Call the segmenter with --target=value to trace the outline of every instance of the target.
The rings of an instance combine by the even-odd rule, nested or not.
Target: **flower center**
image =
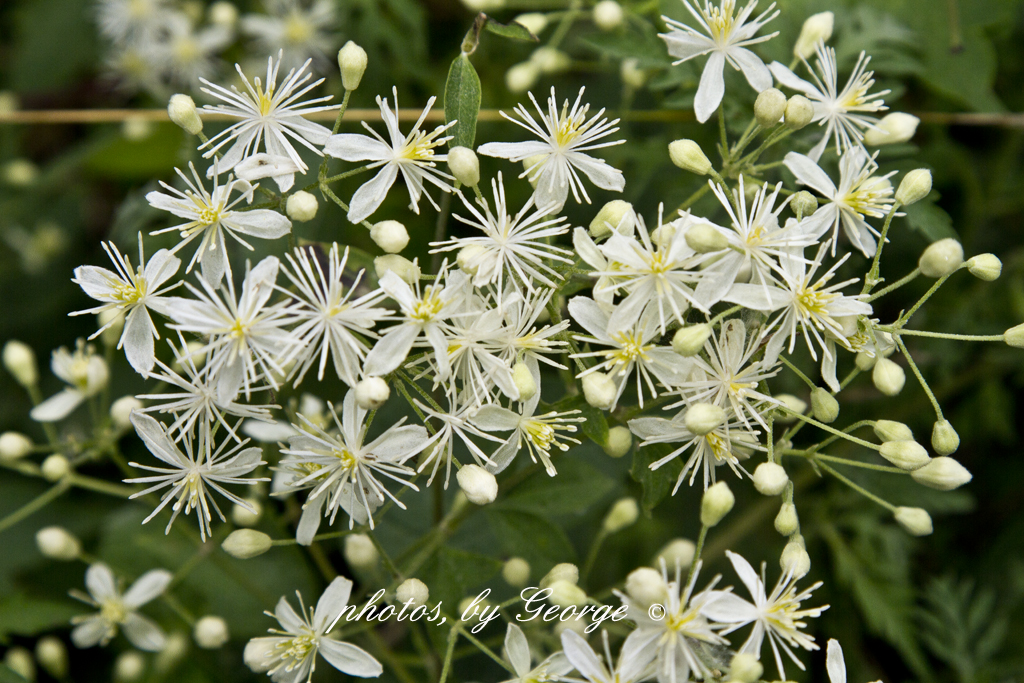
[[[134,282],[126,282],[118,278],[108,278],[108,284],[111,289],[114,299],[123,304],[128,305],[136,303],[145,297],[147,288],[146,282],[143,276],[143,269],[140,265],[137,269]]]
[[[802,319],[807,319],[813,317],[828,317],[828,306],[839,296],[834,293],[824,292],[819,289],[826,282],[823,280],[808,287],[806,282],[796,295],[795,300],[797,310]]]
[[[709,451],[713,456],[717,462],[725,462],[734,459],[732,455],[729,441],[714,432],[711,432],[704,436]]]
[[[192,470],[183,481],[182,490],[179,499],[186,501],[185,513],[187,514],[191,509],[197,507],[202,490],[202,477],[196,470]]]
[[[313,34],[313,28],[309,21],[297,13],[293,13],[285,20],[284,33],[285,42],[295,45],[301,45],[309,41]]]
[[[282,642],[277,646],[283,650],[280,655],[281,659],[288,662],[285,668],[286,671],[290,671],[297,667],[309,656],[315,653],[318,646],[318,637],[311,631],[307,628],[303,628],[304,634]]]
[[[396,154],[396,161],[410,161],[415,162],[432,160],[435,154],[433,149],[442,144],[443,140],[437,137],[442,130],[437,129],[429,133],[418,130],[413,130],[406,139],[405,144]]]
[[[116,597],[111,597],[101,603],[100,612],[101,618],[113,624],[119,624],[124,622],[128,614],[128,610],[120,599]]]
[[[423,323],[431,321],[436,317],[445,304],[437,294],[435,289],[431,287],[424,296],[413,307],[409,315],[410,319]]]
[[[703,14],[710,30],[711,36],[720,47],[727,44],[734,26],[735,20],[735,0],[722,0],[720,7],[708,6],[706,4]]]
[[[574,116],[569,116],[567,103],[560,114],[557,127],[554,133],[554,141],[556,146],[563,149],[575,141],[589,126],[584,125],[586,114],[589,109],[589,104],[585,105],[582,109],[577,111]]]
[[[351,472],[357,468],[358,464],[358,458],[347,449],[337,449],[332,452],[332,455],[338,459],[340,469]]]
[[[612,339],[621,346],[618,350],[608,352],[610,358],[614,358],[617,365],[624,366],[638,359],[649,360],[649,357],[646,352],[653,347],[653,344],[643,345],[642,338],[631,332],[625,331],[612,335]]]

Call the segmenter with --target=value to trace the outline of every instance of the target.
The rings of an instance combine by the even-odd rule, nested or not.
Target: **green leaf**
[[[0,664],[0,683],[27,683],[27,680],[4,664]]]
[[[556,465],[559,473],[554,477],[549,476],[543,471],[539,471],[515,487],[510,494],[491,507],[520,510],[533,514],[552,515],[582,513],[605,497],[614,487],[614,480],[579,458],[569,456],[559,459]]]
[[[948,237],[959,239],[959,235],[952,226],[952,220],[948,213],[934,202],[938,197],[938,192],[933,192],[930,196],[921,201],[904,208],[907,222],[910,228],[922,234],[930,243]]]
[[[420,577],[429,587],[432,601],[436,599],[442,602],[442,609],[450,614],[454,613],[460,600],[497,573],[503,565],[499,560],[479,554],[452,548],[442,547],[425,563],[420,571]]]
[[[90,612],[90,607],[68,600],[55,600],[47,598],[39,598],[21,594],[13,594],[0,599],[0,638],[6,639],[9,635],[31,636],[67,626],[73,616]]]
[[[510,39],[531,42],[539,42],[539,38],[520,23],[513,21],[506,24],[502,24],[489,17],[484,27],[486,30],[497,35]]]
[[[650,465],[676,449],[672,444],[654,444],[646,447],[636,449],[630,473],[632,478],[642,485],[641,505],[645,513],[649,513],[671,490],[675,483],[682,468],[683,461],[678,457],[656,470],[651,470]]]
[[[583,434],[601,446],[607,443],[609,427],[603,411],[589,405],[581,394],[576,394],[558,401],[552,408],[556,411],[561,412],[576,410],[580,411],[579,417],[584,417],[584,422],[578,424]]]
[[[494,536],[499,539],[503,552],[510,557],[522,557],[530,563],[533,578],[537,579],[545,574],[557,563],[574,561],[575,551],[568,538],[560,528],[541,516],[522,511],[503,509],[490,505],[485,511]]]
[[[477,120],[481,102],[481,87],[478,74],[466,54],[461,54],[453,62],[449,71],[444,94],[444,103],[446,123],[457,122],[450,130],[454,137],[449,143],[449,147],[461,146],[473,149],[475,138]]]
[[[135,141],[129,140],[118,134],[110,137],[105,143],[101,143],[95,152],[91,154],[86,163],[88,169],[95,174],[108,178],[131,180],[147,179],[165,174],[179,161],[179,153],[182,148],[183,131],[175,126],[157,124],[153,132],[144,139]]]

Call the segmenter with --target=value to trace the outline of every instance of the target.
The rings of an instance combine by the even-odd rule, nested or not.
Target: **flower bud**
[[[706,489],[702,499],[700,517],[702,525],[710,527],[716,526],[733,507],[735,502],[735,498],[725,481],[720,481]]]
[[[26,187],[32,185],[37,180],[39,173],[38,167],[30,161],[26,159],[14,159],[6,164],[3,168],[2,172],[3,178],[9,185],[17,187]]]
[[[624,17],[624,11],[620,4],[614,0],[602,0],[594,6],[593,13],[593,20],[596,26],[603,31],[610,31],[616,29],[622,24]]]
[[[27,388],[35,386],[38,381],[37,365],[35,355],[31,347],[17,340],[10,340],[4,346],[2,354],[2,360],[5,367],[20,385]]]
[[[796,508],[793,503],[783,503],[774,521],[774,525],[777,532],[784,536],[788,537],[798,532],[799,528],[799,522]]]
[[[113,668],[113,676],[115,683],[133,683],[140,680],[144,675],[146,667],[146,661],[144,656],[140,653],[136,651],[127,651],[122,653],[116,658]]]
[[[625,583],[625,591],[630,598],[644,608],[656,603],[662,603],[668,596],[668,587],[661,572],[649,567],[641,567],[631,572],[627,577]]]
[[[368,56],[364,49],[352,41],[348,41],[338,52],[338,63],[342,78],[343,88],[347,91],[352,91],[357,89],[366,70],[368,62]]]
[[[526,363],[519,361],[512,367],[512,376],[513,382],[519,393],[519,401],[524,402],[529,400],[535,396],[538,390],[537,383],[529,367]]]
[[[375,410],[381,407],[388,399],[390,395],[390,389],[386,381],[379,377],[368,377],[358,382],[355,388],[355,399],[360,408],[367,410]]]
[[[211,24],[225,28],[233,28],[237,22],[239,13],[237,8],[232,3],[225,0],[221,0],[210,5],[207,16]]]
[[[409,236],[405,226],[400,222],[393,220],[386,220],[374,224],[370,231],[370,237],[381,249],[389,254],[396,254],[402,251],[409,243]]]
[[[457,474],[457,480],[460,487],[470,501],[477,505],[485,505],[495,501],[498,491],[498,486],[495,476],[482,467],[474,464],[470,464],[462,467]]]
[[[586,619],[569,618],[567,621],[558,621],[552,630],[553,635],[560,640],[563,633],[567,631],[573,632],[585,638],[589,635],[585,631],[588,625]]]
[[[523,93],[529,90],[536,82],[540,74],[540,70],[537,65],[530,61],[525,61],[514,65],[508,69],[505,75],[505,80],[506,86],[511,93],[518,94]]]
[[[246,506],[237,503],[233,505],[231,513],[232,522],[239,527],[253,527],[258,523],[262,515],[263,508],[259,500],[253,498],[245,499]]]
[[[872,380],[877,389],[882,393],[888,396],[895,396],[900,393],[905,383],[905,373],[901,366],[887,358],[877,358],[872,373]]]
[[[726,237],[718,230],[706,223],[702,223],[693,226],[688,229],[685,234],[685,239],[689,247],[698,253],[709,253],[722,250],[728,247],[729,243]]]
[[[369,570],[375,567],[379,559],[379,552],[370,537],[365,534],[350,534],[344,538],[343,555],[346,561],[352,568],[362,570]]]
[[[729,669],[729,679],[732,681],[737,681],[741,683],[755,683],[762,677],[764,670],[763,666],[758,660],[757,655],[749,653],[738,653],[733,656]]]
[[[391,271],[395,273],[398,277],[410,285],[416,283],[419,279],[421,274],[420,269],[417,264],[397,254],[389,254],[391,253],[374,258],[374,269],[379,280],[386,272]]]
[[[635,227],[635,215],[632,204],[621,200],[612,200],[605,204],[599,211],[589,226],[590,235],[596,238],[608,235],[614,230],[628,236],[633,234]]]
[[[920,120],[915,116],[899,112],[894,112],[885,116],[875,124],[876,128],[870,128],[865,131],[864,138],[865,145],[873,146],[901,143],[910,140],[915,133]]]
[[[48,558],[61,561],[71,561],[77,559],[81,552],[81,543],[76,537],[64,528],[59,526],[50,526],[40,529],[36,534],[36,543],[42,555]]]
[[[190,134],[197,135],[203,131],[203,123],[198,113],[197,108],[193,100],[190,96],[183,94],[176,94],[171,96],[167,109],[170,120]]]
[[[876,435],[882,442],[897,441],[913,441],[914,437],[912,431],[906,424],[899,422],[887,420],[877,420],[873,426],[873,430]]]
[[[1011,347],[1020,348],[1024,348],[1024,324],[1020,324],[1006,330],[1003,335],[1004,342]]]
[[[781,91],[775,88],[768,88],[759,93],[754,103],[754,113],[757,124],[763,128],[769,128],[774,126],[782,120],[787,106],[787,98]]]
[[[480,180],[480,171],[479,160],[476,154],[472,149],[462,146],[451,147],[447,155],[447,163],[456,180],[467,187],[476,187]]]
[[[937,241],[928,246],[921,256],[918,265],[923,275],[933,278],[938,278],[946,276],[956,271],[963,263],[963,249],[960,243],[952,238],[946,238]]]
[[[7,461],[12,461],[23,457],[31,452],[33,445],[32,441],[25,435],[17,432],[10,431],[0,434],[0,460]]]
[[[711,162],[696,142],[689,139],[680,139],[670,143],[668,148],[670,158],[673,164],[682,169],[698,175],[706,175],[712,168]]]
[[[790,203],[790,207],[799,218],[807,217],[813,214],[818,208],[818,203],[815,197],[809,191],[803,190],[794,194]]]
[[[532,12],[519,15],[513,20],[526,28],[535,35],[539,35],[548,25],[548,20],[545,14],[537,12]]]
[[[726,420],[726,413],[721,407],[707,403],[694,403],[687,410],[684,416],[684,423],[687,429],[695,435],[702,436],[707,434],[719,427]]]
[[[909,440],[900,440],[896,441],[888,441],[880,445],[879,454],[894,465],[902,469],[910,471],[918,469],[928,463],[931,459],[924,447],[915,441]]]
[[[526,586],[530,578],[531,567],[527,560],[520,557],[513,557],[506,561],[502,569],[502,577],[512,588],[522,588]]]
[[[109,413],[115,427],[120,430],[127,430],[131,428],[130,416],[133,410],[141,410],[143,407],[143,403],[133,396],[128,395],[117,399],[112,404]]]
[[[546,588],[557,581],[563,580],[574,584],[578,583],[579,577],[579,571],[577,566],[571,563],[558,563],[540,580],[539,588]]]
[[[946,456],[955,452],[958,448],[960,443],[960,439],[957,433],[948,420],[943,419],[934,422],[931,440],[932,449],[941,456]]]
[[[699,353],[704,347],[705,343],[712,333],[712,329],[710,325],[706,323],[685,326],[679,329],[674,335],[672,341],[672,347],[675,352],[685,357],[690,357]]]
[[[768,496],[775,496],[781,494],[789,482],[789,478],[784,468],[780,465],[776,463],[765,462],[758,465],[752,477],[755,488],[762,494]]]
[[[569,55],[562,51],[549,46],[543,46],[536,49],[530,57],[530,61],[544,74],[553,74],[563,72],[569,69],[572,63]]]
[[[422,581],[416,578],[410,578],[401,583],[397,588],[396,595],[399,603],[405,604],[411,601],[413,607],[417,606],[426,605],[429,599],[429,590],[427,585]]]
[[[980,279],[988,282],[996,280],[1000,277],[1002,268],[1002,261],[992,253],[985,253],[973,257],[967,261],[967,266],[971,274]]]
[[[249,529],[239,529],[229,534],[222,544],[222,549],[230,555],[238,559],[248,559],[262,554],[269,550],[272,544],[272,539],[265,533]]]
[[[682,569],[689,567],[692,563],[696,552],[696,547],[694,543],[688,539],[676,538],[671,541],[661,549],[655,559],[655,565],[658,567],[663,560],[667,568],[673,571],[677,565]]]
[[[811,393],[811,401],[812,413],[818,421],[828,424],[834,422],[837,418],[839,414],[840,408],[839,404],[835,397],[827,390],[821,387],[815,387]]]
[[[796,579],[804,576],[809,572],[811,564],[810,557],[806,550],[803,539],[799,534],[795,534],[785,546],[780,558],[780,566],[783,572],[791,573]]]
[[[68,658],[66,646],[60,639],[54,636],[46,636],[36,641],[35,656],[41,666],[55,679],[62,680],[68,675]]]
[[[797,414],[802,414],[806,411],[808,404],[798,397],[791,394],[780,394],[774,398],[785,408]],[[783,411],[777,411],[774,420],[776,423],[784,425],[792,424],[797,418]]]
[[[932,177],[930,171],[926,169],[917,169],[909,172],[905,175],[898,188],[895,195],[896,201],[903,206],[908,206],[924,198],[930,193],[932,186]]]
[[[795,95],[790,97],[787,103],[784,114],[784,122],[787,127],[794,130],[798,130],[808,125],[814,119],[814,109],[812,103],[805,97],[801,95]]]
[[[584,605],[587,601],[587,595],[584,590],[574,583],[564,579],[555,581],[549,585],[551,592],[548,598],[550,603],[559,607],[580,606]]]
[[[219,616],[211,615],[207,615],[196,621],[193,631],[193,637],[199,647],[205,649],[219,649],[228,642],[230,638],[228,626],[225,620]]]
[[[629,88],[638,89],[644,86],[647,81],[649,75],[648,71],[640,66],[640,60],[636,58],[628,58],[621,61],[620,68],[620,77],[625,85]]]
[[[637,521],[639,514],[639,509],[636,500],[631,497],[625,497],[615,502],[607,514],[603,522],[603,530],[607,533],[614,533],[632,525]]]
[[[71,471],[70,462],[66,457],[60,454],[53,454],[44,459],[41,465],[41,472],[44,479],[51,482],[55,482],[68,475]]]
[[[874,367],[876,360],[876,356],[863,351],[856,354],[855,359],[855,364],[857,368],[863,372],[866,372],[870,370]]]
[[[273,657],[276,646],[274,643],[269,643],[267,638],[256,638],[249,641],[244,648],[243,656],[243,660],[247,667],[255,673],[263,673],[269,670],[276,661]]]
[[[471,276],[475,276],[479,269],[478,257],[486,253],[486,249],[480,245],[474,244],[470,244],[463,247],[457,252],[456,263],[459,269]]]
[[[652,243],[659,248],[666,249],[670,246],[676,234],[677,230],[676,225],[672,223],[666,223],[656,228],[651,232],[650,237]]]
[[[130,116],[123,121],[121,132],[125,139],[134,142],[145,140],[153,133],[153,122],[137,116]]]
[[[36,675],[35,663],[30,652],[24,647],[17,646],[8,648],[5,653],[3,662],[6,667],[12,671],[18,676],[28,682],[35,681]],[[11,678],[18,680],[16,676]]]
[[[895,520],[910,534],[916,536],[924,536],[932,534],[933,530],[932,520],[928,512],[921,508],[913,507],[897,507],[894,513]]]
[[[584,376],[581,381],[585,399],[589,405],[602,410],[609,410],[615,402],[617,395],[617,387],[609,375],[599,372],[593,372]]]
[[[308,192],[300,190],[290,195],[286,202],[286,212],[288,216],[292,221],[301,222],[306,222],[312,220],[316,215],[318,208],[318,201],[314,195]]]
[[[632,434],[628,428],[623,426],[616,426],[609,429],[607,442],[603,446],[605,453],[613,458],[619,458],[629,453],[632,447]]]
[[[806,59],[814,55],[819,42],[827,42],[832,36],[834,25],[834,14],[829,11],[813,14],[805,20],[798,38],[794,46],[794,56],[799,58]]]
[[[549,155],[541,154],[526,157],[522,162],[524,170],[527,174],[527,178],[530,183],[532,188],[536,189],[539,176],[539,170],[535,173],[535,168],[539,168],[547,159]]]
[[[912,472],[910,476],[918,482],[933,489],[948,491],[953,490],[969,482],[973,478],[969,471],[954,459],[945,456],[941,456],[932,459],[928,464]]]

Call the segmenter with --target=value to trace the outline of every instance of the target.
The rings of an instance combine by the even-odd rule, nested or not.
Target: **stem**
[[[579,578],[580,584],[585,584],[587,576],[595,563],[602,544],[608,535],[603,526],[593,540]]]
[[[901,352],[906,359],[909,365],[927,396],[933,407],[938,421],[942,421],[944,418],[939,403],[928,385],[919,369],[909,353],[903,341],[899,335],[895,335],[894,338]]]
[[[845,476],[840,473],[830,466],[823,462],[817,462],[818,466],[831,474],[852,489],[890,511],[895,513],[896,507],[878,496],[868,491]]]
[[[776,407],[782,410],[789,415],[793,416],[802,421],[815,426],[823,430],[857,444],[868,448],[877,451],[879,450],[879,446],[864,440],[845,433],[819,421],[792,410],[783,405]]]
[[[65,480],[59,482],[43,493],[21,507],[0,520],[0,532],[4,531],[41,509],[61,495],[70,488],[70,484]]]
[[[890,285],[867,297],[864,301],[869,302],[873,301],[899,288],[917,278],[920,274],[919,268],[916,268],[905,276],[891,285]]]
[[[693,578],[693,575],[700,560],[709,527],[702,524],[697,543],[694,557],[693,559],[688,573],[686,585],[689,585]]]
[[[906,324],[915,313],[945,282],[954,273],[950,273],[939,278],[932,286],[910,310],[901,317],[898,323],[900,327]]]
[[[784,356],[780,354],[779,359],[805,383],[813,390],[817,388],[817,385],[812,382],[807,376]]]
[[[867,294],[878,282],[880,260],[888,231],[893,218],[900,204],[897,200],[892,206],[886,218],[881,232],[879,238],[872,264],[868,274],[865,279],[861,294]]]
[[[711,188],[710,183],[706,183],[695,191],[677,208],[675,213],[680,213],[685,211],[690,208],[693,204],[706,194]]]
[[[439,683],[445,683],[448,677],[451,667],[453,653],[458,636],[458,625],[457,623],[449,630],[448,641],[448,645],[443,663],[441,675],[439,679]]]
[[[996,342],[1004,342],[1004,334],[988,335],[971,335],[948,333],[935,332],[931,331],[907,329],[897,329],[891,326],[874,326],[879,330],[892,333],[896,336],[913,336],[942,339],[965,341]]]

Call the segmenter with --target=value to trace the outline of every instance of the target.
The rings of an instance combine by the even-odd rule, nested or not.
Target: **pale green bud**
[[[681,139],[669,143],[669,155],[673,164],[682,169],[698,175],[707,175],[712,168],[711,162],[696,142],[689,139]]]
[[[706,489],[702,499],[700,517],[702,525],[710,527],[716,526],[733,507],[735,503],[735,498],[725,481],[720,481]]]
[[[190,96],[183,94],[175,94],[170,98],[167,109],[170,120],[190,134],[197,135],[203,131],[203,123],[198,113],[197,108],[193,100]]]
[[[855,364],[857,368],[863,372],[867,372],[873,368],[877,359],[875,355],[872,355],[862,351],[857,353],[855,357]]]
[[[679,538],[672,540],[661,549],[655,559],[655,566],[660,566],[661,561],[665,562],[667,568],[674,570],[677,565],[683,570],[691,565],[695,556],[696,548],[694,542],[687,539]]]
[[[68,475],[71,471],[70,462],[66,457],[60,454],[53,454],[44,459],[41,465],[41,472],[44,479],[51,482],[56,482]]]
[[[72,561],[78,558],[81,552],[81,544],[78,538],[61,526],[50,526],[40,529],[36,534],[36,544],[42,555],[48,558],[61,561]]]
[[[258,499],[252,498],[247,498],[244,505],[236,503],[232,506],[231,516],[232,522],[239,527],[252,527],[256,525],[261,518],[263,510],[262,504]]]
[[[513,557],[506,561],[502,569],[502,577],[512,588],[521,588],[526,586],[529,581],[531,569],[530,565],[527,560],[520,557]]]
[[[397,588],[396,595],[399,603],[405,604],[411,601],[414,606],[426,605],[429,599],[429,588],[424,582],[416,578],[410,578],[401,583]]]
[[[802,414],[806,411],[808,404],[798,397],[791,394],[781,394],[775,397],[784,407],[798,414]],[[792,424],[797,418],[783,411],[776,411],[775,422],[784,425]]]
[[[563,72],[569,69],[572,63],[571,57],[565,52],[549,46],[544,46],[536,49],[530,57],[530,61],[538,67],[541,73],[548,74],[553,74]]]
[[[895,195],[896,201],[903,206],[908,206],[924,198],[931,192],[932,186],[932,176],[929,170],[925,169],[917,169],[909,172],[905,175],[898,188]]]
[[[468,244],[459,250],[456,257],[456,262],[460,270],[470,275],[474,276],[478,273],[480,264],[480,258],[488,252],[483,246],[476,244]]]
[[[787,98],[781,91],[775,88],[769,88],[759,93],[754,105],[754,113],[757,124],[763,128],[769,128],[778,124],[783,118],[787,105]]]
[[[547,159],[548,155],[542,154],[538,154],[525,158],[523,162],[524,171],[528,174],[527,178],[533,188],[536,189],[540,171],[534,169],[539,169]]]
[[[653,244],[659,248],[665,249],[669,247],[673,240],[677,231],[676,226],[672,223],[666,223],[654,229],[651,233],[650,237]]]
[[[32,185],[37,179],[39,175],[39,169],[35,164],[26,159],[14,159],[6,164],[3,168],[3,178],[8,184],[18,187],[26,187]]]
[[[389,254],[396,254],[402,251],[409,243],[409,236],[406,227],[398,221],[392,220],[386,220],[374,224],[370,231],[370,237],[381,249]]]
[[[374,269],[379,280],[388,271],[394,272],[398,277],[410,285],[415,283],[420,279],[421,271],[417,264],[397,254],[390,253],[374,258]]]
[[[900,112],[894,112],[885,116],[874,125],[877,127],[867,129],[864,134],[864,143],[870,146],[876,146],[906,142],[912,138],[915,133],[919,123],[918,117]]]
[[[37,364],[34,352],[28,345],[16,340],[10,340],[4,346],[2,354],[2,360],[5,367],[22,387],[28,388],[36,385],[38,381]]]
[[[385,380],[379,377],[368,377],[356,383],[355,392],[355,399],[360,408],[367,410],[375,410],[383,406],[390,396],[390,388]]]
[[[794,194],[790,203],[790,207],[798,217],[803,218],[814,214],[818,207],[817,199],[808,191],[803,190]]]
[[[578,583],[579,577],[579,571],[577,566],[571,563],[559,563],[554,566],[545,577],[543,577],[539,585],[540,588],[546,588],[557,581],[563,580],[574,584]]]
[[[674,335],[672,341],[672,347],[675,352],[686,357],[690,357],[699,353],[704,347],[705,343],[711,335],[712,329],[710,325],[706,323],[685,326],[679,329]]]
[[[230,555],[238,559],[248,559],[265,553],[272,545],[272,538],[263,532],[247,529],[239,529],[229,534],[222,544],[222,549]]]
[[[472,149],[462,146],[457,146],[450,149],[447,155],[447,162],[456,180],[468,187],[474,187],[478,185],[480,180],[480,168],[478,156]]]
[[[695,435],[702,436],[711,432],[724,423],[726,416],[724,409],[713,404],[707,403],[695,403],[688,408],[684,416],[684,423],[687,429]]]
[[[113,676],[115,683],[133,683],[142,679],[146,668],[146,662],[145,658],[141,653],[134,651],[128,651],[120,654],[116,659],[113,668]]]
[[[713,227],[710,224],[703,223],[692,226],[685,232],[685,239],[688,245],[693,250],[698,253],[709,253],[726,249],[729,245],[727,238],[718,230]]]
[[[560,607],[579,606],[584,605],[587,601],[587,595],[584,590],[574,583],[567,580],[559,580],[551,583],[549,587],[551,592],[547,600],[552,604]]]
[[[525,61],[514,65],[507,70],[505,76],[505,80],[506,86],[511,93],[518,94],[523,93],[529,90],[536,82],[540,74],[540,70],[537,65],[530,61]]]
[[[519,393],[519,400],[523,402],[530,400],[537,393],[538,387],[532,373],[526,363],[520,361],[515,363],[512,369],[512,376],[513,382]]]
[[[774,521],[774,525],[777,532],[786,537],[791,536],[799,530],[799,525],[796,507],[793,503],[783,503]]]
[[[762,677],[764,670],[763,665],[759,662],[756,655],[749,653],[738,653],[732,657],[729,670],[729,676],[732,681],[738,681],[741,683],[755,683]]]
[[[130,421],[131,411],[141,410],[143,406],[142,402],[133,396],[129,395],[118,398],[112,404],[109,413],[113,424],[117,429],[124,430],[129,430],[132,426]]]
[[[221,0],[210,5],[208,12],[208,17],[211,24],[225,28],[233,28],[237,22],[239,14],[238,10],[232,3],[225,0]]]
[[[457,480],[460,487],[467,497],[469,501],[477,505],[485,505],[495,501],[498,491],[498,486],[495,475],[478,465],[470,464],[462,467],[457,474]]]
[[[347,91],[357,90],[368,65],[368,56],[364,49],[352,41],[348,41],[338,52],[338,63],[342,78],[343,88]]]
[[[603,446],[605,453],[613,458],[618,458],[622,457],[628,453],[632,446],[632,434],[628,428],[623,426],[617,426],[609,428],[607,441]]]
[[[752,478],[755,488],[762,494],[768,496],[775,496],[780,494],[785,490],[786,486],[789,482],[789,478],[784,468],[777,463],[763,462],[755,470]]]
[[[805,20],[798,38],[794,46],[794,56],[804,59],[808,59],[815,54],[817,43],[822,42],[828,42],[832,35],[834,27],[834,14],[829,11],[813,14]]]
[[[932,534],[933,530],[932,520],[928,512],[921,508],[913,507],[897,507],[894,513],[895,520],[910,534],[916,536],[924,536]]]
[[[291,220],[299,222],[306,222],[311,220],[315,217],[318,210],[318,201],[314,195],[308,192],[300,190],[289,196],[286,202],[286,213]]]
[[[839,415],[840,407],[838,402],[834,396],[827,390],[821,387],[815,387],[812,391],[810,396],[811,400],[812,414],[819,421],[827,424],[835,421]]]
[[[872,373],[872,380],[877,389],[882,393],[888,396],[897,396],[903,388],[905,384],[906,377],[903,368],[888,358],[877,358]]]
[[[603,206],[589,225],[589,233],[595,238],[610,234],[614,230],[626,236],[632,235],[635,228],[635,215],[632,204],[621,200],[611,200]]]
[[[54,636],[45,636],[37,641],[35,652],[35,657],[43,668],[54,678],[61,680],[67,676],[68,670],[68,658],[66,646],[60,639]]]
[[[668,587],[661,572],[649,567],[642,567],[635,570],[628,575],[625,582],[625,591],[633,601],[646,608],[653,604],[662,602],[667,598]]]
[[[0,460],[7,461],[11,461],[19,459],[30,453],[33,447],[33,442],[25,435],[18,432],[8,431],[0,435]]]
[[[343,549],[343,554],[346,561],[350,566],[356,569],[369,570],[375,567],[379,559],[379,552],[370,537],[365,534],[351,534],[345,537]]]
[[[639,508],[635,499],[631,497],[626,497],[615,502],[607,514],[603,522],[603,528],[606,533],[614,533],[635,523],[639,515]]]
[[[807,98],[800,95],[794,95],[788,100],[784,114],[784,122],[787,127],[794,130],[798,130],[808,125],[812,120],[814,116],[814,109],[812,104]]]
[[[1024,323],[1005,330],[1003,336],[1005,343],[1013,347],[1020,348],[1024,348]]]
[[[31,682],[35,681],[36,675],[36,670],[35,663],[30,652],[26,648],[18,646],[7,648],[3,662],[8,668],[27,682]]]
[[[902,469],[910,471],[915,470],[927,464],[931,459],[924,447],[915,441],[906,440],[888,441],[880,445],[879,454],[894,465]]]
[[[938,455],[945,456],[950,455],[958,449],[960,442],[959,436],[948,420],[943,419],[934,422],[931,440],[932,447]]]
[[[806,575],[810,569],[811,563],[809,555],[806,550],[802,536],[795,534],[785,546],[780,558],[780,566],[783,572],[791,572],[794,577],[799,578]]]
[[[224,646],[230,639],[229,629],[225,620],[221,617],[214,615],[206,615],[197,620],[193,629],[193,638],[199,647],[205,649],[218,649]]]
[[[585,400],[589,405],[602,410],[609,410],[616,400],[617,390],[615,383],[609,375],[599,372],[593,372],[584,376],[581,381]]]
[[[953,490],[969,482],[973,478],[969,471],[954,459],[945,456],[941,456],[932,459],[928,464],[911,473],[912,478],[922,484],[931,488],[946,491]]]
[[[593,13],[593,19],[596,26],[603,31],[610,31],[616,29],[622,24],[624,17],[624,12],[622,6],[614,0],[602,0],[594,6]]]
[[[103,330],[101,333],[100,338],[105,347],[116,347],[123,331],[125,323],[125,316],[122,310],[115,309],[107,309],[97,313],[97,318],[98,328]]]
[[[947,238],[937,241],[928,246],[920,257],[918,265],[923,275],[933,278],[938,278],[946,276],[954,272],[963,264],[964,256],[962,245],[956,240],[952,238]]]
[[[647,81],[649,75],[648,71],[640,66],[640,60],[636,58],[628,58],[621,61],[620,69],[620,76],[624,84],[629,88],[638,89],[642,87]]]
[[[519,15],[513,20],[526,28],[535,35],[539,35],[548,25],[548,19],[545,14],[537,12],[532,12]]]
[[[887,420],[877,420],[873,426],[873,430],[877,437],[883,442],[894,441],[913,441],[914,437],[912,431],[906,424],[899,422]]]

